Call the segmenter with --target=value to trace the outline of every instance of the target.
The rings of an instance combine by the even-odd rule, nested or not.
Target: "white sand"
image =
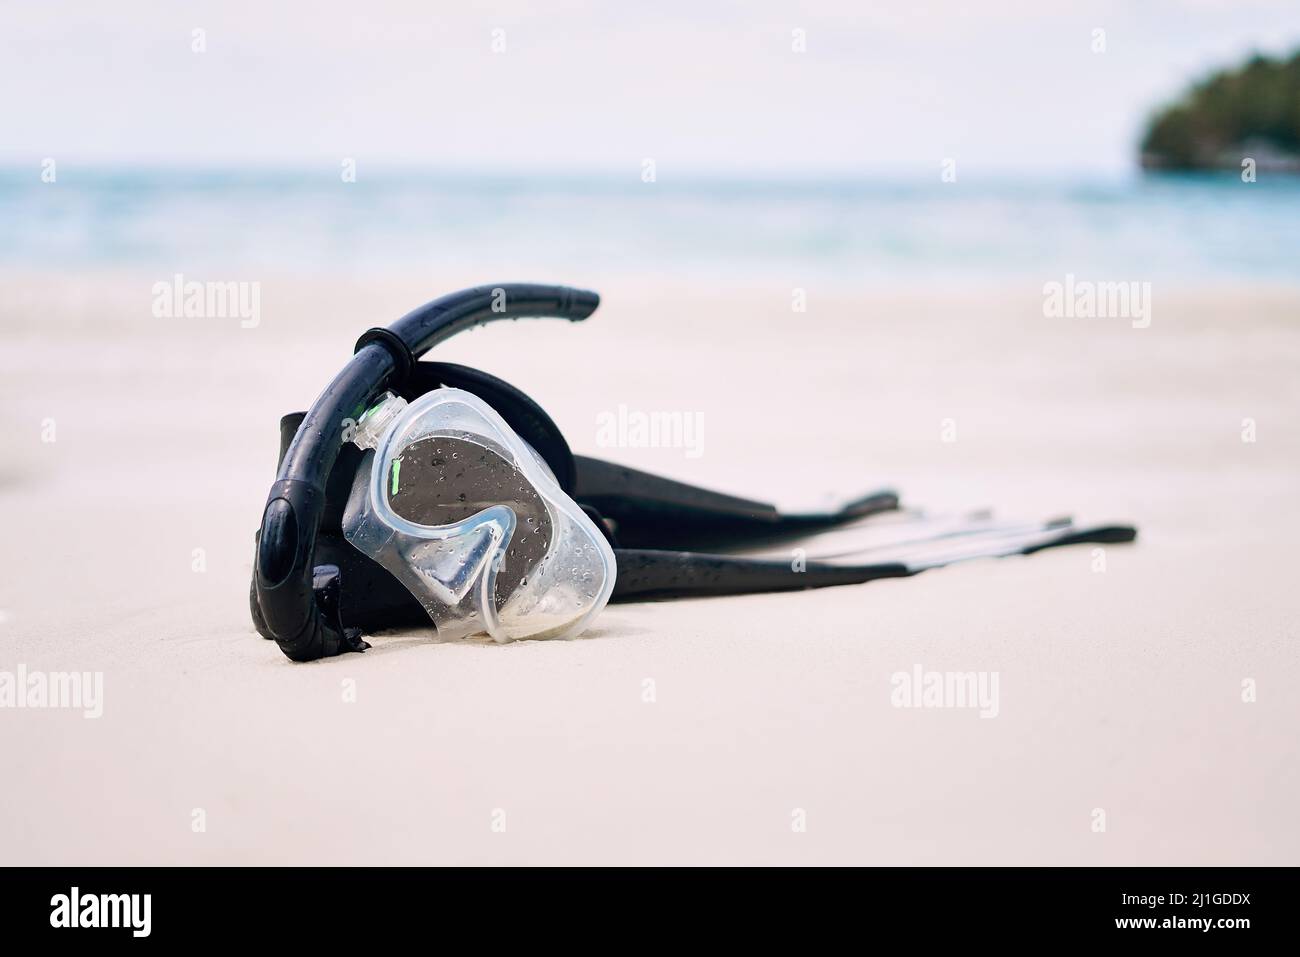
[[[380,283],[263,282],[261,326],[244,331],[235,320],[157,320],[149,315],[151,277],[7,278],[0,285],[0,414],[8,441],[0,466],[0,667],[104,672],[104,714],[0,709],[0,861],[9,864],[282,863],[694,863],[1295,864],[1300,862],[1300,677],[1294,547],[1299,535],[1300,292],[1156,289],[1153,325],[1043,319],[1040,288],[810,294],[810,312],[791,314],[788,284],[732,289],[607,282],[605,308],[584,326],[524,322],[462,336],[439,355],[485,367],[532,392],[566,430],[574,447],[754,497],[845,495],[892,483],[914,504],[1138,522],[1140,543],[1107,549],[1103,574],[1086,548],[936,571],[915,579],[806,593],[609,608],[586,639],[567,642],[437,644],[420,635],[378,636],[370,652],[296,666],[251,630],[246,603],[254,532],[273,470],[278,415],[305,406],[350,353],[356,335],[463,281]],[[919,663],[928,669],[999,672],[1000,715],[891,708],[890,675]],[[703,456],[670,449],[596,449],[596,413],[622,403],[633,409],[703,413]],[[956,419],[958,442],[939,442],[942,419]],[[1242,419],[1257,421],[1258,442],[1241,442]],[[1243,679],[1257,681],[1258,701],[1242,703]],[[792,832],[793,809],[805,809],[807,833]],[[1092,832],[1094,808],[1106,810],[1106,833]],[[56,442],[40,441],[44,419],[55,420]],[[206,831],[192,830],[193,809],[205,810]],[[647,677],[658,700],[642,702]]]

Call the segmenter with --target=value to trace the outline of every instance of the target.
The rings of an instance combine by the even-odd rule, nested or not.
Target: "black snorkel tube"
[[[371,328],[358,340],[354,356],[316,400],[299,427],[281,463],[276,480],[267,497],[258,540],[253,597],[260,626],[292,661],[308,661],[366,647],[357,633],[344,627],[340,618],[338,568],[331,566],[312,567],[316,538],[324,507],[326,481],[344,443],[346,420],[356,422],[374,399],[409,376],[417,359],[438,343],[464,330],[498,319],[550,317],[579,321],[588,318],[600,304],[598,293],[568,287],[516,283],[472,288],[441,297],[405,315],[388,328]]]

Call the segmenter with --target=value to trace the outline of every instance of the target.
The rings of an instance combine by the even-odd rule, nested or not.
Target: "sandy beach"
[[[569,642],[438,643],[422,633],[379,634],[368,652],[297,666],[252,630],[247,601],[254,533],[275,465],[278,416],[305,407],[345,360],[357,335],[434,296],[491,276],[261,281],[261,320],[154,318],[150,275],[101,272],[83,276],[11,274],[0,279],[0,418],[9,441],[0,463],[0,668],[103,672],[102,718],[70,710],[0,710],[0,746],[11,785],[0,796],[0,860],[7,864],[1015,864],[1266,865],[1299,861],[1300,665],[1296,588],[1300,289],[1280,287],[1156,285],[1149,329],[1118,320],[1045,318],[1041,285],[809,289],[807,313],[794,313],[785,278],[717,286],[575,275],[519,277],[597,287],[605,303],[589,323],[525,322],[481,329],[452,341],[437,357],[480,366],[529,391],[564,429],[574,449],[758,499],[817,503],[889,486],[915,506],[1137,523],[1139,543],[1106,548],[1102,572],[1090,547],[937,570],[913,579],[793,594],[610,607],[585,637]],[[999,715],[893,708],[890,675],[915,667],[1000,674]],[[620,406],[699,414],[700,448],[599,448],[596,416]]]

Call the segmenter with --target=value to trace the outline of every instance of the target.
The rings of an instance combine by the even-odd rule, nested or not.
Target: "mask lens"
[[[434,435],[414,441],[392,460],[386,491],[388,504],[399,517],[423,526],[444,526],[458,523],[495,505],[506,505],[516,514],[516,530],[497,568],[495,602],[500,609],[546,554],[552,537],[552,526],[545,503],[516,467],[498,452],[468,436]]]

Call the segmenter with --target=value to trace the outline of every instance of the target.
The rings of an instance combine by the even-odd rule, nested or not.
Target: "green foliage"
[[[1196,169],[1239,165],[1242,145],[1264,143],[1280,154],[1300,160],[1300,51],[1285,61],[1257,55],[1239,69],[1219,71],[1193,86],[1185,97],[1157,113],[1150,122],[1141,143],[1143,165],[1174,169]]]

